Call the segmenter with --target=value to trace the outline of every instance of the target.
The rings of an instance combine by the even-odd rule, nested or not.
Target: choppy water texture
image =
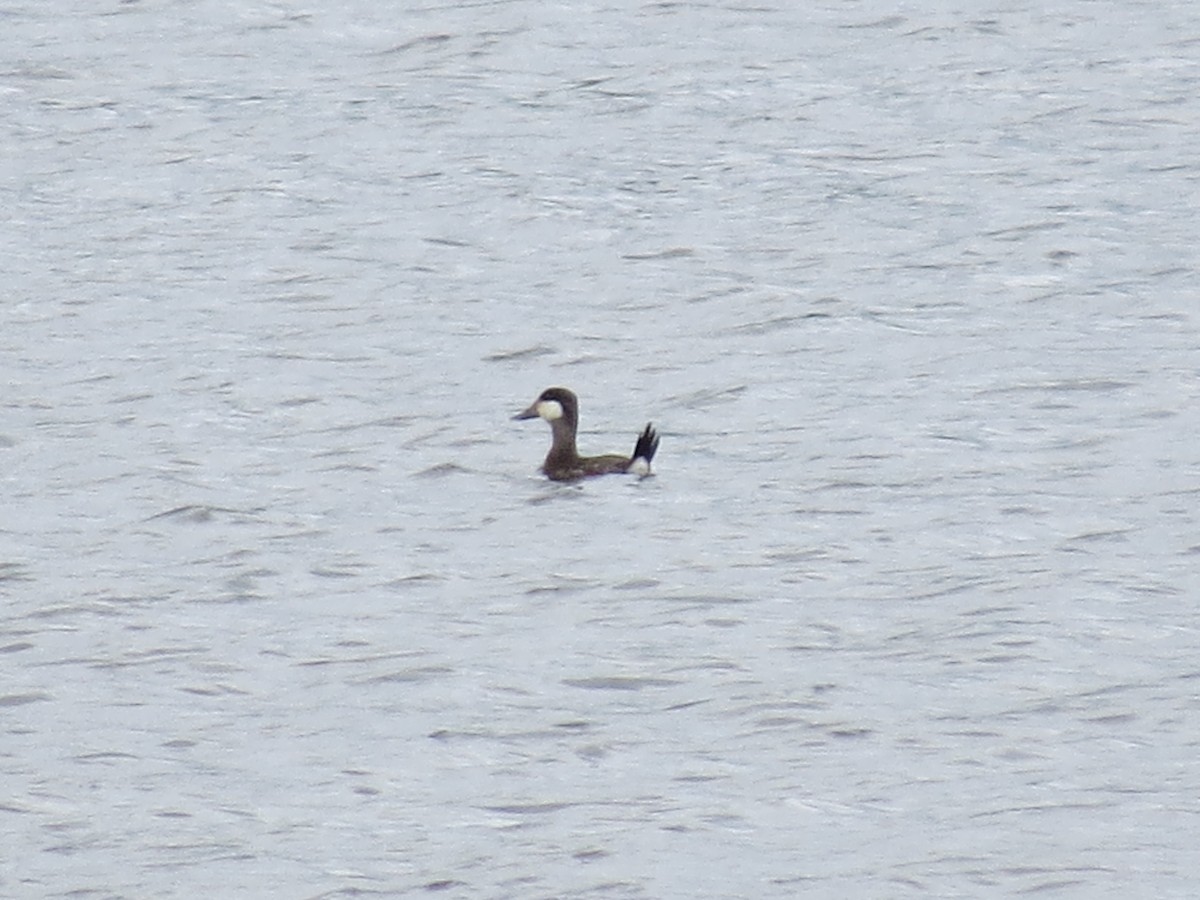
[[[1193,896],[1200,871],[1200,636],[1198,628],[1200,6],[1192,2],[924,3],[462,3],[64,2],[10,4],[0,15],[0,95],[4,125],[0,572],[0,895],[8,897],[755,897]],[[508,418],[552,383],[580,392],[585,452],[626,451],[647,419],[664,431],[657,477],[554,486],[537,475],[547,428]]]

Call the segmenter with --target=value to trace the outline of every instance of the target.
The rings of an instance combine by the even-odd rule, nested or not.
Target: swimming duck
[[[542,417],[552,428],[552,445],[541,469],[552,481],[570,481],[591,476],[622,473],[644,469],[643,474],[648,474],[651,462],[659,445],[659,436],[649,423],[637,439],[632,456],[606,455],[591,457],[580,457],[576,448],[576,436],[578,424],[578,399],[572,391],[558,386],[546,390],[525,410],[513,417],[516,421]]]

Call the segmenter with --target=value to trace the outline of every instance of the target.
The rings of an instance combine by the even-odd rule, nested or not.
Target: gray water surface
[[[550,3],[329,4],[58,1],[0,10],[0,106],[3,110],[0,467],[0,895],[7,897],[982,897],[1192,897],[1200,873],[1200,529],[1200,250],[1200,7],[1191,2],[938,4]],[[553,383],[581,394],[583,452],[627,452],[647,420],[664,433],[655,476],[552,485],[538,474],[548,429],[508,418]]]

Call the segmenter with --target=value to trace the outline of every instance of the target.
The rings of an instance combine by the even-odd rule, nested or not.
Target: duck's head
[[[568,389],[557,387],[552,387],[542,392],[539,396],[528,408],[514,416],[514,420],[522,420],[534,418],[540,418],[551,423],[564,418],[572,422],[577,421],[578,403],[576,395]]]

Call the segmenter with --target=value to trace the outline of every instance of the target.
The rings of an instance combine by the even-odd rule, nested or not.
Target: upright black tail
[[[648,423],[644,430],[638,438],[632,456],[633,461],[640,459],[644,460],[648,468],[658,448],[660,439],[652,425]]]

